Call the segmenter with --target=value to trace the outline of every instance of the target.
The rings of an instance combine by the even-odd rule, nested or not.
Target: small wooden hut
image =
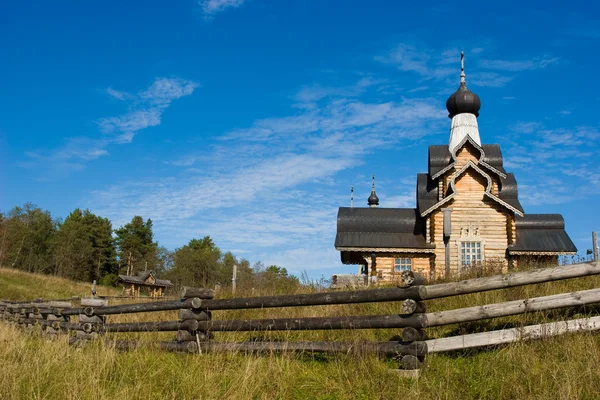
[[[146,295],[152,297],[159,297],[164,296],[165,290],[168,287],[173,286],[169,280],[156,279],[152,271],[145,271],[133,276],[119,275],[119,280],[123,285],[124,294],[133,297],[138,297],[141,295]]]

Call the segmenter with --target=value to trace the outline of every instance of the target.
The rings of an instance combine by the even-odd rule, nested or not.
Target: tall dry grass
[[[564,399],[595,399],[600,391],[600,342],[598,336],[590,333],[571,335],[486,349],[428,356],[420,377],[414,380],[398,377],[395,361],[364,354],[318,355],[305,354],[267,355],[225,354],[214,353],[197,355],[173,354],[146,348],[120,353],[97,342],[80,349],[68,346],[66,339],[47,341],[36,332],[25,332],[5,323],[0,323],[0,399],[297,399],[378,399],[401,398],[438,399],[480,398],[491,399],[555,398]],[[436,311],[600,287],[600,277],[588,277],[428,301],[428,310]],[[222,319],[379,314],[397,313],[398,302],[365,304],[214,312],[213,319]],[[577,307],[567,309],[430,329],[430,335],[436,337],[572,318],[596,314],[595,307]],[[362,330],[355,331],[275,332],[253,333],[215,333],[215,341],[237,341],[261,336],[266,340],[387,340],[399,332],[395,330]],[[41,296],[65,296],[69,285],[78,289],[80,284],[59,280],[48,286],[30,287],[25,297],[16,297],[15,291],[5,285],[7,274],[14,280],[18,272],[0,270],[0,298],[25,299]],[[109,317],[111,321],[167,320],[177,318],[173,311]],[[113,338],[131,338],[150,342],[174,338],[172,333],[143,333],[139,334],[112,334]],[[20,280],[24,288],[26,280],[34,277],[25,276]]]

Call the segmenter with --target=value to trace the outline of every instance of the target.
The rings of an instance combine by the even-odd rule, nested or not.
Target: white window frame
[[[459,269],[460,272],[468,272],[473,267],[481,266],[485,259],[485,242],[476,238],[465,238],[461,240],[457,240],[457,250]],[[468,258],[468,262],[464,261]],[[463,254],[463,248],[465,251]]]
[[[412,263],[412,258],[408,257],[394,257],[394,265],[393,269],[394,273],[400,273],[404,271],[412,271],[413,266]]]

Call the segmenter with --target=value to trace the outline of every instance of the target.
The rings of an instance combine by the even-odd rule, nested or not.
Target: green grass
[[[0,399],[361,399],[461,399],[465,398],[500,399],[596,399],[600,390],[600,337],[591,333],[575,334],[487,349],[428,356],[419,379],[400,378],[396,372],[397,362],[370,355],[341,354],[328,356],[304,354],[286,355],[205,354],[199,355],[173,354],[150,349],[121,352],[105,347],[99,341],[81,349],[68,346],[66,339],[47,341],[36,332],[24,332],[6,323],[0,323]],[[600,287],[600,277],[589,277],[437,300],[427,302],[428,310],[435,311]],[[86,293],[90,286],[54,278],[51,284],[43,284],[48,278],[0,268],[0,298],[21,299],[60,297]],[[388,303],[214,312],[213,319],[376,314],[397,313],[398,303]],[[595,315],[593,306],[496,319],[428,330],[431,336],[437,337]],[[362,330],[356,331],[277,332],[259,333],[263,337],[284,340],[388,340],[397,330]],[[112,321],[166,320],[175,318],[175,313],[161,313],[112,317]],[[134,338],[151,342],[174,337],[168,333],[114,334],[119,338]],[[216,332],[214,340],[225,341],[245,340],[258,334]],[[14,282],[19,289],[10,287]]]

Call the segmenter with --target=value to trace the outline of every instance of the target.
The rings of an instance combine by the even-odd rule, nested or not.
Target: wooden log
[[[199,288],[183,286],[181,290],[181,298],[185,299],[192,298],[209,299],[213,299],[215,294],[214,290],[205,288]]]
[[[409,327],[402,329],[401,339],[405,342],[422,341],[429,339],[428,338],[427,332],[422,329],[420,329]]]
[[[174,331],[183,330],[194,331],[198,330],[198,326],[199,322],[194,320],[187,320],[185,321],[169,321],[153,322],[131,323],[122,323],[106,324],[102,329],[106,332],[143,332],[166,331]]]
[[[474,279],[465,280],[460,282],[455,282],[422,287],[421,296],[422,300],[446,297],[505,288],[559,280],[600,274],[600,263],[594,262],[592,263],[583,263],[544,269],[538,269],[534,270]]]
[[[44,316],[47,321],[67,321],[67,317],[57,315],[53,314],[48,314]]]
[[[82,298],[81,301],[81,306],[100,307],[107,307],[108,305],[108,300],[102,299],[101,299]]]
[[[157,302],[148,303],[128,304],[96,308],[92,307],[88,307],[68,309],[63,310],[62,315],[73,315],[84,314],[89,316],[98,315],[109,315],[131,313],[150,312],[176,310],[185,308],[188,309],[198,309],[202,307],[203,300],[196,298],[189,299]]]
[[[202,308],[209,310],[244,309],[318,305],[343,304],[373,302],[396,301],[411,299],[417,300],[421,299],[421,286],[398,288],[387,288],[318,293],[276,296],[205,300],[202,303]]]
[[[368,352],[391,356],[395,356],[409,354],[420,356],[427,354],[427,345],[423,342],[418,342],[407,344],[403,344],[396,342],[246,342],[240,343],[218,342],[200,342],[200,350],[203,352],[221,352],[225,351],[242,352],[286,352],[329,353]]]
[[[72,308],[72,304],[71,302],[63,301],[50,301],[46,303],[42,306],[47,306],[47,308]],[[41,305],[40,308],[42,307]]]
[[[204,300],[201,305],[208,310],[241,309],[338,304],[392,301],[396,301],[408,299],[419,300],[433,299],[518,286],[586,276],[600,274],[600,263],[583,263],[554,268],[533,270],[489,277],[472,279],[458,282],[426,286],[416,286],[401,288],[386,288],[371,290],[362,290],[293,295]]]
[[[189,331],[183,330],[179,330],[176,334],[176,341],[181,342],[190,341],[194,341],[198,340],[203,341],[209,340],[209,334],[207,333],[199,332],[193,333]]]
[[[566,307],[583,305],[600,302],[600,289],[591,289],[589,290],[534,298],[523,300],[519,300],[493,304],[425,314],[424,317],[424,327],[432,327],[457,323],[474,321],[491,318],[522,314],[537,311],[542,311]]]
[[[422,365],[422,363],[418,358],[417,356],[410,354],[408,354],[401,357],[400,362],[400,368],[406,370],[411,370],[420,369]]]
[[[185,342],[181,343],[175,342],[159,342],[159,348],[165,350],[178,352],[197,353],[198,351],[198,347],[196,342],[190,342]]]
[[[567,333],[578,332],[588,332],[600,330],[600,315],[595,317],[556,322],[540,324],[480,333],[451,337],[427,340],[428,349],[428,353],[434,353],[468,349],[473,348],[490,346],[528,340],[557,336]]]
[[[404,315],[410,315],[416,313],[424,313],[426,308],[424,303],[420,301],[416,301],[411,299],[408,299],[403,301],[402,300],[400,313]]]
[[[297,330],[321,330],[344,329],[374,329],[397,328],[411,327],[420,328],[424,327],[423,314],[414,314],[410,316],[399,315],[392,315],[358,316],[334,317],[293,318],[277,319],[241,320],[226,320],[198,321],[198,326],[197,330],[206,331],[242,331]]]
[[[79,316],[79,322],[82,323],[103,324],[106,322],[106,317],[102,316],[99,316],[95,315],[90,317],[84,314],[83,314]]]
[[[425,277],[412,271],[402,271],[401,276],[401,280],[405,285],[410,286],[419,285],[423,285],[427,282],[426,281]]]
[[[187,320],[191,319],[195,320],[200,321],[210,320],[212,316],[210,312],[205,311],[201,310],[193,310],[183,309],[179,311],[179,319],[182,320]]]

